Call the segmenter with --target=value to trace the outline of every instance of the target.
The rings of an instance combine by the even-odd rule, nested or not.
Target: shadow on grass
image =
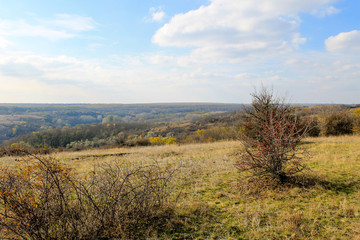
[[[286,191],[292,188],[296,188],[309,189],[314,187],[319,186],[326,190],[330,190],[336,194],[344,193],[347,194],[351,194],[359,191],[360,187],[360,180],[355,180],[343,179],[345,180],[336,179],[331,181],[327,180],[323,176],[319,176],[310,172],[311,173],[303,173],[291,176],[289,176],[282,182],[277,181],[270,178],[249,177],[248,176],[239,180],[239,187],[240,191],[244,194],[253,196],[257,197],[261,197],[265,194],[266,195],[267,190],[274,191]]]
[[[358,180],[352,180],[346,179],[342,180],[336,179],[338,180],[329,181],[320,176],[309,174],[299,174],[301,175],[293,176],[289,177],[286,183],[285,182],[285,186],[292,187],[309,188],[313,187],[317,185],[323,187],[324,189],[332,191],[337,194],[341,193],[350,194],[357,192],[360,188],[360,181]]]
[[[352,181],[348,182],[342,181],[337,181],[335,182],[329,182],[326,184],[324,186],[325,189],[330,190],[338,194],[339,193],[351,194],[356,192],[359,191],[360,187],[360,182],[358,181]]]
[[[315,143],[316,142],[308,141],[303,141],[298,144],[300,145],[310,145]]]
[[[73,160],[81,160],[91,158],[100,158],[111,157],[118,156],[116,157],[128,155],[132,153],[115,153],[113,154],[100,154],[90,155],[86,155],[70,159]]]

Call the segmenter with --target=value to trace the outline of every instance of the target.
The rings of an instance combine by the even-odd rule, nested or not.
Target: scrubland
[[[173,195],[173,214],[168,215],[168,219],[162,219],[162,226],[146,233],[142,238],[155,239],[360,239],[360,136],[306,138],[303,145],[308,148],[310,158],[304,160],[308,168],[300,174],[299,179],[304,179],[303,184],[285,186],[273,189],[266,188],[250,189],[243,186],[246,182],[234,166],[242,147],[241,143],[237,141],[229,141],[201,144],[155,146],[56,153],[51,155],[66,166],[72,168],[81,175],[86,175],[93,171],[103,164],[109,164],[116,161],[124,162],[135,166],[155,163],[160,166],[175,165],[181,166],[177,171],[175,182],[177,193]],[[17,167],[19,157],[2,157],[0,163],[4,167]]]

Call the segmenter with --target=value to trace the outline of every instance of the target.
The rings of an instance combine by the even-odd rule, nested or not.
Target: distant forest
[[[244,109],[247,105],[233,104],[160,104],[108,105],[4,105],[0,106],[0,128],[1,146],[8,148],[25,148],[32,151],[47,152],[51,149],[66,150],[77,150],[102,147],[139,146],[183,143],[208,142],[238,139],[240,133],[244,131],[251,131]],[[352,134],[360,134],[360,105],[325,105],[303,106],[295,105],[295,111],[300,125],[309,125],[310,129],[308,134],[315,137],[320,136]]]
[[[192,121],[209,115],[233,111],[237,111],[242,109],[243,105],[239,104],[206,104],[192,103],[184,104],[179,103],[177,104],[0,104],[0,144],[7,140],[29,133],[43,131],[51,129],[60,129],[64,127],[73,127],[78,125],[91,124],[126,123],[140,123],[144,124],[155,123]]]

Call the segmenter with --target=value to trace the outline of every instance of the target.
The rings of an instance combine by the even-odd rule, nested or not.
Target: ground
[[[162,232],[158,233],[151,238],[170,239],[360,239],[360,136],[344,136],[338,137],[310,138],[305,140],[303,146],[308,147],[310,156],[305,162],[309,170],[303,173],[317,180],[310,186],[292,186],[280,189],[265,189],[259,194],[250,193],[241,189],[239,178],[240,174],[234,166],[237,159],[237,154],[241,149],[241,142],[232,141],[202,144],[176,145],[128,148],[93,150],[74,152],[57,153],[53,155],[68,166],[73,168],[81,174],[86,174],[104,162],[123,161],[133,164],[143,164],[157,162],[157,164],[182,164],[177,176],[177,182],[181,194],[176,203],[174,219],[169,219],[169,228]],[[2,166],[16,166],[15,156],[0,159]]]

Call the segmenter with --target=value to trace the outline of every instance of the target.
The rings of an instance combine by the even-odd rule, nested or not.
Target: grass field
[[[237,159],[237,154],[241,149],[241,143],[235,141],[204,144],[176,145],[98,150],[93,150],[77,152],[58,153],[54,156],[83,175],[89,172],[98,164],[115,161],[124,161],[135,165],[156,162],[160,164],[168,164],[181,163],[182,167],[179,172],[177,180],[183,191],[176,205],[174,218],[169,220],[169,227],[151,238],[170,239],[360,239],[360,136],[347,136],[342,137],[312,138],[306,139],[304,146],[308,146],[311,157],[305,161],[309,169],[305,174],[319,180],[314,185],[306,187],[291,187],[275,190],[264,190],[259,194],[250,194],[240,190],[239,179],[240,175],[234,166]],[[1,158],[1,165],[15,165],[14,158]]]

